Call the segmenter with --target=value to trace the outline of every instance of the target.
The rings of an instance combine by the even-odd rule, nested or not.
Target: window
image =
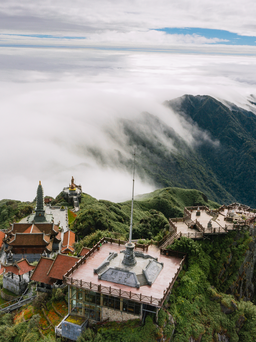
[[[83,300],[87,303],[94,303],[92,304],[100,305],[100,295],[101,294],[90,291],[85,290],[85,300]]]
[[[123,311],[128,312],[126,313],[131,313],[136,315],[140,315],[141,309],[141,304],[131,301],[127,300],[125,300],[124,298],[123,303]]]
[[[116,310],[120,310],[120,298],[110,296],[106,295],[103,295],[103,306],[105,306]]]

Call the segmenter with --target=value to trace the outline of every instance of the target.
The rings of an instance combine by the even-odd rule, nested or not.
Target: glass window
[[[85,302],[89,303],[93,303],[97,305],[100,305],[100,295],[101,294],[90,291],[85,291]]]
[[[123,302],[123,311],[128,312],[126,313],[131,313],[136,315],[140,315],[141,308],[141,304],[139,303],[127,300],[124,299]]]
[[[103,306],[111,308],[116,310],[120,310],[120,298],[110,296],[106,295],[103,295]]]

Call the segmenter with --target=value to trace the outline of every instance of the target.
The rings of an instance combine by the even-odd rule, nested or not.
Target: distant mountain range
[[[142,113],[137,122],[131,120],[123,119],[121,123],[123,131],[128,138],[130,147],[136,145],[139,152],[139,158],[137,158],[137,168],[142,177],[145,173],[160,187],[174,186],[184,188],[197,189],[205,193],[209,199],[222,203],[228,203],[235,201],[256,207],[256,116],[252,111],[248,111],[229,103],[225,104],[209,96],[199,96],[185,95],[179,98],[164,102],[166,106],[179,115],[192,131],[194,143],[190,144],[185,138],[178,134],[174,129],[158,118],[148,113]],[[131,165],[131,160],[123,159],[120,154],[119,161],[127,166]],[[250,101],[250,105],[256,109],[254,101]]]

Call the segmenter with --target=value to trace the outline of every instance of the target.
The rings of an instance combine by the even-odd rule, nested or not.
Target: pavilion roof
[[[50,241],[50,237],[49,237],[43,233],[34,233],[28,234],[16,233],[13,238],[13,239],[8,242],[8,245],[13,246],[44,246],[48,245]]]
[[[65,232],[64,235],[61,251],[62,253],[66,253],[70,252],[73,253],[74,251],[73,244],[74,246],[75,240],[75,233],[69,230],[70,231]]]
[[[12,265],[8,266],[3,266],[6,272],[11,272],[14,274],[18,275],[22,275],[31,271],[35,269],[35,266],[29,264],[27,260],[28,259],[21,259],[21,260],[17,262]]]
[[[49,285],[53,284],[55,280],[49,277],[47,274],[54,261],[54,260],[49,258],[43,257],[41,257],[31,277],[31,280],[44,283]]]
[[[0,248],[1,248],[3,244],[3,240],[5,239],[5,233],[1,231],[0,232]]]
[[[79,259],[79,258],[76,257],[59,254],[58,254],[56,258],[52,264],[47,274],[48,274],[49,277],[56,279],[62,280],[64,275],[68,270],[72,268]]]
[[[38,223],[34,224],[28,223],[13,223],[13,224],[8,232],[8,234],[11,233],[15,234],[16,233],[23,233],[28,234],[26,233],[42,232],[48,235],[54,234],[58,234],[59,232],[59,227],[53,223]]]

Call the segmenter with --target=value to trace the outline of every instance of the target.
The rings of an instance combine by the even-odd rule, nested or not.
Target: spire
[[[44,204],[44,199],[43,188],[41,184],[41,181],[39,181],[39,184],[37,189],[36,206],[36,210],[35,219],[34,217],[35,222],[42,222],[46,221],[45,215]]]

